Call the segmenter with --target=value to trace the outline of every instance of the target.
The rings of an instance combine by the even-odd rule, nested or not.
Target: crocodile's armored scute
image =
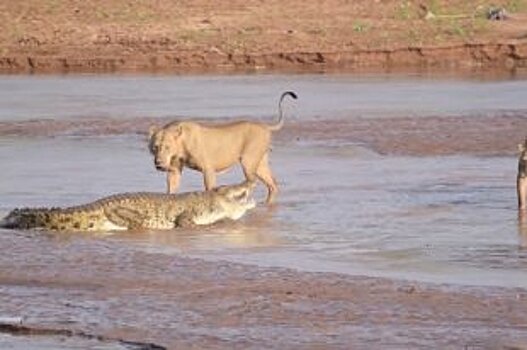
[[[15,209],[6,216],[0,223],[0,227],[14,229],[42,229],[64,231],[103,231],[137,229],[170,229],[181,226],[206,225],[228,218],[233,219],[238,219],[248,210],[254,208],[255,204],[250,197],[255,183],[246,182],[236,185],[219,187],[211,191],[185,193],[181,194],[167,194],[142,192],[117,194],[109,196],[87,204],[65,208],[29,208]]]

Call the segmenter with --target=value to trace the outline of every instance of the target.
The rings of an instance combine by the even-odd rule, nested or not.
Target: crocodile
[[[20,208],[12,210],[0,223],[0,227],[10,229],[41,229],[55,231],[112,231],[119,230],[152,229],[160,230],[181,227],[193,227],[197,225],[208,225],[224,219],[238,220],[249,210],[255,207],[255,201],[251,197],[256,182],[246,182],[237,185],[221,186],[208,191],[201,191],[173,194],[142,192],[116,194],[82,205],[63,208]]]

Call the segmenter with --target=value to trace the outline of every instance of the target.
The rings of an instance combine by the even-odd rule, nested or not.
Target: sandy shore
[[[437,116],[364,118],[352,116],[346,117],[288,121],[283,129],[273,136],[275,143],[307,142],[328,145],[359,144],[379,154],[421,156],[462,154],[488,156],[510,155],[516,152],[515,145],[525,138],[525,131],[527,127],[527,111],[517,111],[490,113],[476,116]],[[90,118],[79,120],[53,120],[49,119],[15,122],[0,122],[0,136],[54,137],[59,136],[95,136],[137,134],[144,135],[149,126],[154,124],[162,125],[178,118],[136,118],[129,120]]]
[[[11,239],[8,232],[2,232],[1,242],[4,249],[20,251],[19,258],[0,261],[0,314],[24,317],[23,324],[37,334],[39,329],[48,329],[40,334],[54,334],[49,330],[97,335],[106,340],[113,339],[155,344],[168,348],[273,348],[368,348],[372,346],[384,348],[515,348],[527,340],[527,291],[519,289],[455,287],[325,273],[307,273],[286,269],[252,267],[225,262],[213,263],[202,260],[138,251],[105,239],[51,239],[27,236]],[[23,254],[31,250],[32,256]]]

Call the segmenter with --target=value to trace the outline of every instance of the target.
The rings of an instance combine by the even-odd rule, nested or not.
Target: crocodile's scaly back
[[[41,229],[65,231],[65,230],[76,231],[98,231],[124,229],[119,226],[112,223],[108,218],[102,206],[87,205],[85,206],[73,207],[64,209],[58,208],[49,209],[45,208],[26,208],[13,210],[2,222],[1,226],[5,228],[30,229],[37,228]]]
[[[0,222],[0,227],[16,229],[28,229],[37,228],[64,231],[106,231],[144,228],[157,229],[169,229],[179,226],[190,225],[209,224],[227,217],[236,219],[247,210],[255,206],[247,199],[253,187],[246,184],[241,185],[225,186],[217,190],[202,192],[191,192],[177,195],[145,192],[118,194],[106,197],[90,203],[66,208],[31,208],[15,209]]]
[[[19,228],[23,229],[40,228],[51,230],[94,231],[122,230],[150,226],[154,228],[174,228],[174,217],[184,210],[184,204],[192,198],[192,194],[181,195],[177,199],[172,195],[142,192],[140,193],[127,193],[112,195],[87,204],[65,208],[32,208],[14,209],[4,220],[2,226],[8,228]]]

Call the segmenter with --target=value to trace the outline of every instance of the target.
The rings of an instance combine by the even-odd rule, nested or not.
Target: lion
[[[518,163],[517,186],[518,207],[523,210],[527,208],[527,202],[526,204],[527,198],[527,139],[522,143],[518,144],[519,158]]]
[[[296,100],[298,95],[291,91],[287,91],[282,94],[278,103],[279,115],[278,121],[271,124],[247,121],[239,121],[215,125],[207,125],[190,121],[172,122],[162,127],[152,126],[149,131],[149,148],[154,158],[154,164],[157,170],[167,172],[167,193],[175,193],[179,187],[182,170],[186,167],[203,173],[205,190],[212,190],[216,185],[216,173],[224,171],[236,164],[240,163],[247,181],[254,182],[257,178],[267,186],[267,203],[272,203],[279,189],[269,166],[269,156],[271,137],[272,132],[279,130],[283,127],[284,121],[282,109],[282,102],[287,95]]]

